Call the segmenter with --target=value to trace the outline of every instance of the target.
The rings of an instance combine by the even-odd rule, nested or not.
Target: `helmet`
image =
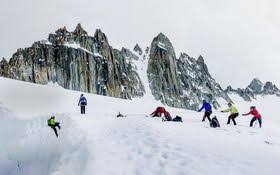
[[[251,106],[250,109],[252,109],[257,108],[255,106]]]
[[[56,116],[51,116],[52,119],[56,118],[54,117]]]
[[[232,103],[230,102],[229,101],[228,106],[232,106]]]

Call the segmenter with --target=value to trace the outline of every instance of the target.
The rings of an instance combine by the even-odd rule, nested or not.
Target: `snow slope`
[[[85,94],[88,100],[87,114],[83,116],[79,114],[79,109],[77,105],[80,93],[64,89],[54,84],[44,86],[2,78],[0,78],[0,140],[1,144],[0,155],[0,174],[11,175],[42,175],[74,175],[78,174],[89,175],[95,174],[100,175],[142,175],[188,174],[192,175],[209,174],[221,175],[228,174],[236,175],[249,174],[261,174],[272,175],[277,174],[278,165],[280,160],[280,119],[276,112],[279,104],[279,98],[271,96],[264,98],[260,97],[256,102],[250,103],[244,102],[236,96],[232,96],[236,103],[241,113],[247,112],[250,105],[255,104],[263,115],[264,124],[261,130],[257,125],[253,128],[247,127],[251,117],[237,117],[238,126],[226,125],[227,114],[223,114],[218,111],[214,111],[223,126],[217,129],[210,128],[207,122],[201,124],[202,113],[166,107],[172,116],[179,115],[183,117],[184,123],[162,122],[160,118],[145,117],[154,110],[160,103],[149,97],[135,99],[131,101],[89,94]],[[46,121],[51,114],[56,115],[57,120],[61,122],[62,128],[59,132],[58,140],[52,130],[46,125]],[[119,111],[128,117],[125,118],[115,118]]]

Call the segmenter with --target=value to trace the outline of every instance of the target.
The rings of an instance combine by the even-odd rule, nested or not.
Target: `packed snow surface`
[[[79,174],[88,175],[202,175],[252,175],[274,175],[278,173],[280,158],[280,118],[278,114],[279,98],[271,96],[261,97],[256,101],[249,104],[236,96],[232,96],[241,114],[249,111],[250,105],[256,105],[263,117],[263,128],[259,128],[257,124],[252,128],[247,127],[252,116],[239,116],[236,120],[239,126],[225,125],[228,114],[220,113],[220,109],[212,113],[218,117],[222,127],[216,129],[210,128],[208,122],[201,123],[203,113],[166,107],[173,117],[177,115],[182,116],[184,122],[180,123],[172,122],[162,122],[160,118],[147,117],[160,103],[156,101],[149,95],[143,98],[138,98],[131,101],[89,94],[85,94],[88,100],[87,115],[79,114],[78,100],[81,92],[66,90],[56,84],[40,85],[0,78],[0,140],[1,144],[0,155],[0,175],[75,175]],[[59,138],[56,138],[51,128],[48,127],[46,121],[53,114],[61,124],[62,129],[58,131]],[[127,116],[123,118],[116,118],[118,111]]]

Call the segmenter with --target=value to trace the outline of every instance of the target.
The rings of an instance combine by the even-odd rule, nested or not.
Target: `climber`
[[[84,94],[81,94],[78,105],[79,106],[81,107],[81,114],[85,114],[85,108],[87,104],[87,100],[84,96]]]
[[[230,124],[230,120],[232,120],[235,126],[236,124],[235,118],[238,117],[239,113],[236,107],[230,102],[229,101],[228,106],[229,108],[225,110],[220,111],[224,113],[225,112],[229,112],[231,113],[229,117],[228,118],[227,124]]]
[[[252,127],[254,122],[257,120],[258,120],[260,129],[262,126],[262,117],[257,110],[255,106],[251,106],[250,109],[250,111],[248,113],[244,114],[241,115],[244,116],[252,114],[254,116],[251,120],[250,123],[250,127]]]
[[[210,115],[212,114],[212,105],[211,107],[210,103],[206,102],[206,100],[203,100],[203,104],[202,107],[197,111],[200,112],[204,109],[205,109],[205,112],[203,117],[202,122],[204,122],[206,118],[206,116],[209,121],[210,123],[211,121]]]
[[[59,127],[57,128],[61,129],[60,124],[60,123],[55,121],[55,116],[51,116],[51,118],[49,118],[47,122],[48,122],[48,126],[50,126],[54,131],[57,138],[58,136],[58,135],[56,127]]]
[[[164,111],[166,111],[164,107],[157,107],[157,109],[151,114],[149,114],[153,117],[162,117],[160,116],[166,112]]]

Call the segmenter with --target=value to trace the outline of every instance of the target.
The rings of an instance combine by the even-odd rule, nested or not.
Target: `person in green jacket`
[[[228,106],[229,108],[225,110],[220,111],[223,112],[230,112],[231,113],[229,117],[228,118],[227,124],[230,124],[230,120],[232,120],[235,126],[236,124],[235,118],[238,117],[239,113],[237,109],[232,103],[228,103]]]
[[[60,123],[55,121],[55,116],[51,116],[51,118],[49,118],[47,122],[48,122],[48,126],[50,126],[54,131],[57,138],[58,136],[58,135],[56,127],[59,127],[57,128],[61,129],[60,124]]]

